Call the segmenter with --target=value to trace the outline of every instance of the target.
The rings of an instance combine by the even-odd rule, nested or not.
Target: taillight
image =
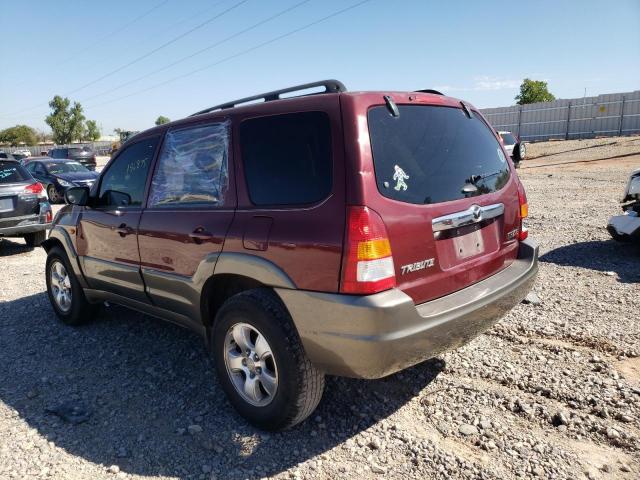
[[[39,194],[43,192],[43,188],[41,184],[37,182],[24,187],[23,193],[30,194]]]
[[[519,226],[518,239],[522,241],[528,237],[528,231],[524,225],[524,219],[528,217],[528,205],[525,190],[521,183],[518,188],[519,212]]]
[[[345,293],[372,294],[395,287],[396,283],[394,266],[389,239],[382,218],[374,211],[364,206],[350,206],[347,211],[347,227],[345,243],[345,253],[343,259],[342,279],[340,290]]]
[[[46,223],[51,223],[52,221],[52,211],[50,210],[48,210],[46,214]]]

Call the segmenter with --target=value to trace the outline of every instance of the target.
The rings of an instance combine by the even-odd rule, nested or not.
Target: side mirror
[[[72,205],[85,206],[88,204],[89,196],[90,191],[88,187],[72,187],[65,191],[64,197],[66,202],[67,203]]]
[[[131,196],[126,193],[114,190],[108,190],[104,192],[102,197],[104,201],[103,203],[110,206],[121,207],[125,207],[130,205],[132,200]]]

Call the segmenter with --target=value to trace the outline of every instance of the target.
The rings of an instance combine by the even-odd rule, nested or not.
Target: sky
[[[512,105],[523,77],[547,81],[550,91],[559,99],[586,96],[640,89],[640,0],[592,1],[505,1],[273,0],[138,0],[85,1],[73,0],[0,0],[0,129],[22,123],[48,132],[44,119],[49,112],[48,102],[57,94],[81,103],[86,118],[96,120],[103,134],[111,135],[114,129],[141,130],[151,127],[160,114],[175,120],[215,104],[271,90],[327,78],[338,78],[351,90],[411,90],[433,88],[482,108]]]

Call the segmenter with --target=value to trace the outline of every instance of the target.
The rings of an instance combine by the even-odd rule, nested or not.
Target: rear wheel
[[[235,409],[251,423],[264,430],[280,430],[289,428],[303,421],[314,411],[320,400],[324,389],[324,374],[314,367],[306,355],[292,321],[280,299],[269,289],[255,289],[235,295],[226,301],[217,313],[213,330],[212,346],[217,372],[222,386]]]
[[[28,247],[34,247],[39,246],[45,241],[46,237],[46,231],[42,231],[38,232],[29,233],[24,235],[24,239]]]
[[[88,302],[80,285],[71,267],[65,252],[60,247],[54,247],[49,252],[46,264],[46,281],[48,297],[57,316],[65,324],[74,326],[82,324],[92,319],[97,308]]]
[[[519,143],[515,145],[513,153],[513,160],[518,163],[522,160],[524,160],[526,156],[526,145],[523,143]]]
[[[58,193],[54,185],[50,184],[47,188],[47,193],[50,203],[54,204],[60,202],[62,198]]]

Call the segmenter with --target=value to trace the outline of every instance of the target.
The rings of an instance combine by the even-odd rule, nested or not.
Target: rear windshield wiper
[[[494,172],[490,173],[481,175],[472,175],[465,181],[474,185],[475,185],[479,182],[486,179],[503,173],[505,171],[501,170]]]

